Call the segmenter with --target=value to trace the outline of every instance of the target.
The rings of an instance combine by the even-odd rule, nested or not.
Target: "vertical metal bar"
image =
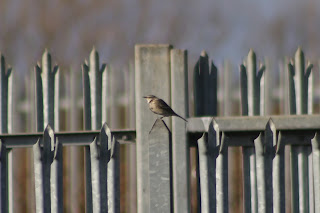
[[[55,100],[58,100],[59,94],[58,92],[60,87],[56,88],[55,87],[60,82],[55,82],[55,79],[58,78],[57,72],[59,71],[57,65],[52,68],[51,63],[51,56],[46,49],[42,57],[42,68],[39,64],[35,67],[36,83],[36,91],[37,97],[36,101],[37,109],[37,131],[40,132],[44,131],[45,127],[49,124],[55,128],[55,121],[58,117],[58,115],[54,116],[58,106],[55,106]]]
[[[248,83],[247,85],[248,91],[248,114],[249,116],[258,115],[260,114],[260,104],[259,95],[260,95],[257,90],[257,85],[261,86],[260,85],[257,81],[256,74],[257,76],[256,65],[256,56],[252,49],[250,49],[247,59],[247,69],[246,67]]]
[[[195,203],[197,204],[196,209],[197,211],[195,212],[201,212],[201,190],[200,173],[200,158],[199,147],[197,147],[197,148],[194,153],[193,153],[196,158],[195,172],[196,184],[196,194],[197,192],[196,199],[197,199]],[[201,137],[205,137],[204,135]],[[202,139],[200,137],[200,139],[198,141]]]
[[[198,61],[197,62],[194,68],[194,74],[193,78],[194,82],[194,111],[195,116],[207,115],[206,114],[205,105],[206,99],[207,97],[205,92],[206,88],[205,85],[207,85],[207,81],[209,73],[208,54],[204,51],[202,51]]]
[[[27,104],[26,117],[27,124],[36,124],[36,104],[34,100],[35,100],[35,79],[32,74],[34,74],[34,70],[30,70],[30,73],[25,77],[24,81],[26,86],[27,94],[26,100]],[[25,198],[27,202],[26,201],[27,209],[26,207],[26,212],[35,212],[36,208],[35,193],[26,193]],[[34,172],[29,172],[31,173],[27,173],[26,182],[27,183],[26,190],[28,192],[34,192],[35,187],[35,183]],[[33,160],[34,162],[33,155],[33,150],[28,148],[27,153],[27,160],[26,165],[30,165],[27,167],[30,171],[34,171],[33,164],[34,166]],[[35,132],[36,130],[36,125],[26,125],[26,131],[29,132]]]
[[[13,71],[10,67],[8,71],[8,112],[7,110],[8,118],[8,133],[12,133],[13,131],[13,125],[14,119],[16,120],[17,113],[15,113],[15,117],[13,113],[14,112],[16,112],[16,105],[14,102],[15,94],[13,88],[13,83],[14,75]],[[14,211],[14,194],[16,190],[16,189],[13,188],[13,166],[14,168],[13,161],[13,153],[12,149],[8,149],[10,150],[7,150],[8,154],[8,211],[9,213],[13,213]],[[18,126],[18,124],[15,125]],[[19,160],[18,157],[17,160]]]
[[[53,212],[62,213],[63,211],[63,176],[62,172],[63,162],[62,148],[62,144],[58,142],[57,138],[56,141],[54,145],[54,150],[50,150],[52,151],[53,162],[51,164],[50,178],[51,202],[51,212]]]
[[[215,132],[210,132],[210,134],[214,134],[209,138],[213,140],[208,141],[208,135],[204,134],[197,142],[198,143],[199,163],[198,167],[199,167],[200,184],[201,212],[211,213],[216,212],[216,203],[217,205],[216,196],[216,156],[215,151],[216,143]]]
[[[266,127],[265,135],[265,142],[269,153],[268,157],[272,159],[272,165],[267,165],[266,175],[270,174],[270,170],[272,169],[272,179],[267,177],[267,195],[267,212],[273,211],[274,213],[278,213],[285,212],[286,208],[285,203],[285,187],[284,150],[284,146],[282,141],[281,132],[279,133],[277,132],[274,123],[270,119]],[[269,161],[265,162],[268,164]],[[272,186],[272,189],[269,187]],[[273,210],[272,208],[273,205]]]
[[[128,209],[126,210],[130,211],[130,210],[134,213],[137,211],[136,186],[137,181],[136,176],[137,176],[136,159],[136,146],[135,144],[131,144],[128,149],[128,155],[129,166],[128,170],[129,176],[128,180],[129,188],[128,203],[129,201]],[[130,62],[128,72],[128,76],[127,80],[128,80],[127,86],[128,84],[127,91],[128,96],[127,117],[127,128],[135,128],[135,111],[136,113],[135,106],[135,75],[134,64]]]
[[[209,58],[206,52],[202,51],[201,55],[194,69],[194,88],[195,116],[208,116],[212,115],[213,116],[217,115],[217,106],[218,108],[217,99],[217,82],[218,78],[217,73],[217,69],[211,60],[211,68],[209,65]]]
[[[298,187],[299,193],[299,212],[309,212],[309,191],[308,189],[309,185],[309,181],[308,162],[308,153],[307,155],[308,150],[307,149],[303,147],[299,147],[297,151],[298,159],[298,170],[299,188]]]
[[[249,164],[250,164],[250,160],[249,156],[250,153],[248,149],[244,149],[243,147],[242,151],[243,157],[243,171],[244,189],[244,208],[243,212],[247,212],[250,213],[252,208],[251,203],[251,190],[250,173],[250,165],[246,165]]]
[[[104,70],[102,70],[102,122],[108,122],[109,124],[110,118],[110,111],[109,113],[110,107],[110,98],[109,98],[111,94],[110,89],[110,69],[108,65],[104,65]]]
[[[290,104],[292,103],[289,91],[291,91],[292,83],[293,85],[293,80],[290,76],[290,73],[288,69],[289,58],[288,57],[284,57],[280,66],[280,82],[282,93],[280,104],[281,109],[280,112],[282,114],[289,115],[292,108]],[[284,188],[285,186],[285,203],[284,203],[286,211],[290,211],[291,213],[291,197],[292,193],[291,188],[292,182],[290,172],[291,174],[291,166],[285,166],[284,169],[285,174],[289,174],[290,175],[285,175]],[[290,155],[291,146],[286,146],[288,147],[284,147],[284,163],[285,165],[289,165],[291,164]]]
[[[251,183],[253,188],[256,185],[255,182],[252,182],[250,176],[250,171],[253,166],[250,163],[250,157],[254,152],[253,148],[244,148],[243,146],[242,150],[243,164],[243,178],[244,206],[244,212],[248,212],[248,213],[252,212],[251,201],[252,196],[251,187]],[[240,65],[240,75],[241,83],[240,81],[241,95],[241,105],[242,115],[248,115],[249,113],[249,103],[248,99],[249,95],[248,90],[248,75],[246,67],[244,65]]]
[[[89,147],[85,147],[84,149],[85,161],[85,186],[86,186],[85,190],[86,194],[86,204],[85,202],[86,209],[85,213],[91,213],[93,212],[93,208],[92,187],[91,166],[90,153],[90,149]]]
[[[241,174],[238,172],[242,170],[240,163],[242,161],[240,160],[241,156],[239,155],[240,147],[228,147],[228,169],[229,173],[228,174],[228,185],[229,199],[230,197],[229,203],[231,203],[229,211],[232,212],[236,212],[240,209],[243,209],[241,205],[243,204],[243,198],[241,195],[240,190],[243,186],[242,185]],[[223,111],[223,116],[231,116],[233,113],[234,106],[233,93],[235,88],[232,82],[233,80],[231,76],[232,70],[232,64],[228,61],[224,61],[224,68],[222,73],[223,81],[222,89],[223,93],[223,99],[219,101],[223,103],[221,108],[219,109]]]
[[[295,172],[298,172],[298,163],[297,152],[297,148],[292,146],[291,147],[290,153],[291,171],[290,177],[291,175],[291,204],[292,212],[295,213],[299,212],[299,186],[298,177],[296,177],[298,173]],[[302,172],[301,170],[300,172]]]
[[[110,198],[108,194],[109,187],[108,186],[110,180],[109,175],[112,179],[113,175],[113,171],[108,172],[109,161],[110,157],[110,153],[107,152],[110,146],[109,142],[111,135],[107,135],[107,131],[111,132],[105,122],[101,130],[100,137],[100,146],[97,145],[97,139],[90,145],[91,161],[92,191],[94,196],[96,191],[100,190],[100,191],[93,200],[93,212],[106,212],[111,209],[113,203],[109,202]],[[102,122],[110,121],[110,114],[109,112],[110,108],[109,103],[111,96],[110,87],[111,89],[110,80],[110,69],[107,65],[103,64],[101,69],[102,75],[102,83],[101,87],[102,91],[102,108],[101,106],[102,114]],[[110,185],[111,189],[115,186],[111,186]]]
[[[42,141],[39,139],[37,143],[33,146],[34,160],[35,185],[36,199],[36,212],[41,213],[51,213],[51,206],[50,183],[50,166],[52,162],[51,146],[53,146],[55,142],[54,139],[53,130],[48,126],[44,132],[44,136]],[[41,148],[41,142],[43,145]]]
[[[111,133],[109,128],[105,124],[100,131],[99,139],[95,138],[95,139],[90,145],[91,169],[92,184],[93,204],[93,212],[99,212],[104,213],[108,212],[109,206],[111,207],[112,202],[109,202],[108,194],[107,192],[108,188],[107,183],[109,182],[108,175],[108,161],[109,163],[111,153],[109,149],[109,140],[111,140]],[[113,171],[110,171],[112,176]],[[100,143],[98,145],[98,139]],[[115,210],[113,209],[109,208],[111,210]],[[116,211],[109,211],[114,212]]]
[[[250,181],[251,199],[251,206],[252,212],[258,212],[258,201],[257,182],[257,177],[256,164],[256,160],[255,149],[253,148],[248,148],[246,152],[243,153],[248,153],[249,157],[249,161],[248,161],[251,166],[249,172]]]
[[[51,187],[51,212],[63,213],[63,158],[62,147],[57,138],[55,144],[51,145],[54,147],[52,151],[53,153],[53,161],[51,165],[50,177]],[[60,118],[59,114],[60,104],[60,72],[58,66],[55,66],[51,72],[54,76],[52,78],[54,82],[52,83],[53,91],[51,95],[53,96],[53,101],[49,103],[53,109],[53,113],[52,118],[54,126],[54,131],[59,131],[59,126]]]
[[[7,149],[8,161],[8,211],[9,213],[13,213],[14,211],[14,203],[13,205],[14,199],[13,201],[14,197],[13,178],[13,153],[12,149]]]
[[[118,143],[111,134],[111,130],[107,127],[106,122],[103,126],[108,137],[108,147],[109,157],[107,167],[107,191],[108,207],[108,211],[113,213],[120,212],[120,152],[120,148]],[[116,101],[115,103],[116,92],[115,91],[116,85],[112,77],[116,77],[110,73],[110,68],[103,64],[101,69],[100,69],[103,73],[103,77],[104,81],[102,82],[103,92],[107,93],[103,97],[103,103],[106,105],[102,105],[102,109],[108,108],[105,112],[105,121],[108,120],[116,126],[118,120],[116,114],[113,110],[117,111],[120,108],[116,108]]]
[[[247,111],[249,110],[248,107],[249,107],[248,102],[248,83],[247,70],[245,66],[244,65],[240,65],[240,87],[241,105],[241,114],[245,116],[246,114],[247,116],[249,112]]]
[[[268,212],[267,209],[266,196],[265,192],[266,190],[266,186],[264,181],[265,171],[265,160],[263,155],[265,154],[264,151],[264,143],[261,132],[260,135],[254,141],[256,158],[256,162],[257,180],[257,195],[259,195],[257,209],[259,213]]]
[[[282,72],[280,76],[281,83],[282,87],[282,101],[280,101],[281,106],[281,110],[282,114],[290,114],[290,100],[289,89],[290,85],[289,76],[290,75],[289,73],[287,64],[289,63],[289,58],[287,57],[285,57],[282,64],[281,65],[280,69]]]
[[[58,128],[59,116],[58,112],[59,108],[58,102],[59,98],[59,83],[58,66],[52,67],[51,56],[46,49],[42,57],[42,68],[39,64],[35,67],[36,83],[36,91],[37,97],[36,101],[37,109],[37,131],[43,131],[46,126],[43,142],[43,151],[40,147],[40,141],[36,144],[35,144],[33,149],[34,153],[35,184],[36,192],[36,209],[40,211],[49,212],[62,212],[63,207],[62,178],[63,178],[62,171],[62,147],[54,140],[53,131],[48,125],[52,125],[54,128]],[[39,198],[41,196],[45,196],[43,199]]]
[[[104,128],[108,137],[108,153],[110,153],[107,168],[107,185],[108,207],[108,212],[111,213],[119,213],[120,211],[120,148],[119,144],[112,135],[110,129],[108,129],[105,123]],[[102,163],[104,162],[99,162]]]
[[[286,63],[281,59],[280,59],[277,65],[277,67],[279,71],[278,73],[280,74],[278,75],[279,81],[278,87],[279,93],[279,110],[280,114],[286,114],[285,111],[285,103],[287,103],[286,98],[288,97],[286,94],[286,85],[283,83],[287,83],[287,81],[285,75],[286,71],[285,73],[286,66],[285,65]]]
[[[292,212],[309,212],[309,197],[308,188],[309,182],[308,184],[309,179],[308,168],[308,159],[306,154],[305,156],[305,150],[301,147],[297,146],[299,147],[292,146],[291,149],[291,165],[292,171],[291,169],[292,187]]]
[[[1,94],[0,103],[0,111],[1,115],[0,128],[1,133],[7,133],[8,131],[8,79],[11,73],[11,68],[6,69],[6,66],[4,56],[0,55],[0,96]]]
[[[82,210],[81,206],[83,205],[82,202],[84,197],[83,192],[84,192],[83,179],[84,175],[79,162],[82,162],[83,157],[83,153],[82,149],[80,150],[81,147],[77,147],[73,146],[75,147],[70,147],[70,174],[69,176],[71,181],[70,184],[70,196],[69,200],[73,202],[70,203],[70,212],[72,213],[76,213],[81,211]]]
[[[265,58],[266,68],[267,69],[262,76],[260,82],[260,105],[261,115],[271,115],[272,113],[272,94],[274,90],[274,81],[271,80],[272,66],[272,65],[269,58]]]
[[[91,129],[97,129],[101,128],[102,124],[102,112],[101,108],[102,102],[102,73],[105,69],[104,70],[105,65],[102,65],[102,70],[100,70],[99,57],[98,52],[94,49],[93,49],[90,54],[89,67],[89,73],[90,88],[91,118],[92,120],[91,125]]]
[[[320,207],[320,201],[319,203],[320,197],[320,143],[319,132],[317,132],[311,142],[312,142],[312,149],[313,167],[313,178],[314,184],[313,182],[314,190],[314,210],[315,212],[319,211]]]
[[[264,139],[264,134],[260,133],[260,135],[254,141],[256,160],[256,166],[257,192],[258,204],[257,209],[259,213],[267,212],[265,213],[272,211],[272,197],[268,195],[268,190],[272,185],[272,181],[267,180],[272,180],[266,176],[272,172],[272,159],[273,155],[270,151],[273,145],[268,144]],[[265,73],[264,74],[265,66],[260,63],[260,69],[257,73],[256,80],[257,82],[256,89],[259,94],[259,103],[260,101],[259,108],[260,106],[259,114],[262,115],[266,114],[269,102],[268,92],[272,88],[268,87],[269,83],[268,79]]]
[[[114,127],[120,128],[121,123],[119,117],[120,113],[119,112],[120,107],[119,106],[119,102],[118,83],[117,85],[118,79],[118,75],[122,74],[122,73],[114,71],[111,66],[102,65],[104,66],[100,69],[103,71],[103,91],[107,94],[102,96],[103,102],[106,105],[101,108],[105,111],[106,116],[104,122],[107,121]],[[107,173],[108,205],[109,203],[108,210],[110,212],[120,212],[120,183],[119,178],[120,180],[119,166],[120,168],[119,159],[119,154],[120,150],[113,140],[111,144],[111,136],[110,134],[109,146],[110,152],[112,147],[114,147],[114,155],[110,156],[110,159],[107,166],[108,171]],[[125,149],[128,147],[122,147]]]
[[[265,141],[265,137],[264,134],[260,133],[260,134],[254,141],[256,157],[257,182],[258,205],[258,209],[257,207],[259,213],[264,213],[272,212],[272,190],[270,190],[270,187],[272,187],[272,179],[270,178],[266,178],[267,175],[272,174],[272,158],[273,153],[271,153],[272,147],[272,140],[270,145],[270,141]]]
[[[36,79],[35,68],[29,71],[31,72],[26,76],[24,80],[24,84],[26,85],[27,93],[26,102],[27,100],[27,105],[26,118],[27,122],[31,124],[35,124],[37,123],[37,119],[36,110],[37,109],[36,104],[36,95],[37,95],[35,91],[36,91]],[[34,132],[37,131],[36,125],[26,125],[26,131],[30,132]]]
[[[278,213],[285,212],[286,207],[285,202],[285,185],[284,164],[284,148],[281,148],[276,154],[273,160],[273,209],[274,213]]]
[[[89,67],[88,62],[86,62],[82,65],[83,87],[83,101],[84,125],[84,129],[86,130],[90,130],[92,126],[91,124],[92,120],[91,111],[91,98],[90,84],[89,71]],[[87,145],[84,149],[85,161],[85,187],[86,201],[85,203],[86,213],[91,213],[93,212],[92,208],[93,208],[92,199],[92,195],[91,174],[91,168],[90,153],[90,149]],[[93,106],[95,106],[94,103]]]
[[[315,212],[315,198],[314,185],[313,162],[312,147],[310,146],[306,148],[305,147],[307,154],[308,152],[308,166],[309,186],[306,187],[309,187],[309,209],[310,213]],[[306,71],[306,77],[305,81],[307,81],[306,89],[308,94],[308,95],[307,104],[308,102],[307,110],[308,114],[313,114],[314,100],[314,72],[311,72],[311,68],[310,63],[306,66],[308,67]]]
[[[120,212],[120,184],[119,179],[120,181],[119,166],[120,168],[119,161],[119,148],[117,143],[111,135],[111,131],[105,123],[102,128],[104,130],[104,134],[107,139],[107,149],[109,153],[107,167],[106,166],[107,172],[107,185],[106,198],[108,201],[108,212]],[[115,102],[113,98],[115,94],[113,91],[114,87],[115,87],[114,82],[112,82],[110,71],[110,67],[104,64],[101,69],[103,81],[102,82],[102,116],[103,122],[108,121],[115,125],[111,117],[117,118],[117,116],[113,115],[111,109],[113,105],[114,108]],[[104,164],[103,160],[100,160],[100,164]],[[111,149],[114,148],[114,150]],[[103,181],[103,179],[100,180]]]
[[[256,212],[260,211],[262,212],[266,211],[266,187],[261,187],[259,184],[260,190],[257,189],[257,180],[261,184],[266,184],[265,169],[266,169],[264,161],[265,161],[265,156],[260,153],[260,151],[258,156],[256,148],[261,149],[260,145],[264,146],[264,144],[256,143],[255,148],[249,147],[243,147],[243,158],[244,178],[244,182],[245,212]],[[262,66],[257,72],[256,56],[252,49],[250,49],[247,59],[246,63],[246,67],[243,65],[240,66],[241,82],[241,90],[242,110],[242,114],[251,116],[255,115],[259,115],[265,111],[265,94],[263,93],[266,89],[262,88],[265,84],[261,82],[264,80],[263,74],[266,67]],[[256,175],[258,171],[260,175]],[[261,204],[259,206],[258,200]],[[259,162],[259,165],[256,163]]]
[[[224,134],[219,132],[217,134],[219,135],[213,134],[214,133],[213,126],[210,125],[209,129],[209,143],[213,143],[210,141],[215,140],[216,142],[216,167],[216,196],[217,212],[220,213],[227,213],[229,212],[228,195],[228,147],[225,135]],[[214,127],[217,127],[216,123]],[[215,137],[216,138],[211,138],[211,137]]]
[[[217,68],[214,64],[212,60],[211,63],[209,75],[207,80],[208,84],[208,87],[206,87],[207,92],[208,92],[206,100],[207,100],[206,104],[204,105],[207,107],[206,114],[209,115],[215,115],[216,117],[218,110],[218,104],[217,100],[218,94],[218,72]]]
[[[309,146],[307,149],[308,155],[308,170],[309,182],[309,186],[306,187],[309,187],[309,212],[314,213],[315,211],[315,204],[314,185],[314,181],[313,160],[312,147]]]
[[[13,76],[11,67],[6,68],[5,57],[0,53],[0,133],[12,133],[12,94],[13,96],[12,88]],[[1,166],[0,175],[1,179],[0,182],[1,190],[0,195],[1,193],[0,202],[0,210],[6,212],[13,212],[13,190],[12,179],[8,179],[13,177],[12,172],[13,172],[12,167],[12,150],[8,149],[1,143],[1,155],[0,162]]]
[[[125,179],[122,180],[125,182],[126,192],[125,201],[126,205],[123,205],[121,210],[127,212],[129,211],[135,213],[136,211],[136,161],[135,144],[129,144],[125,146],[125,161],[127,165],[126,170]],[[125,121],[125,128],[135,128],[135,104],[134,100],[135,96],[134,81],[134,74],[133,63],[129,62],[128,66],[125,70],[124,75],[124,81],[125,81],[124,85],[125,103],[125,114],[126,112]]]
[[[43,99],[43,91],[41,75],[41,65],[39,64],[38,63],[35,67],[34,74],[35,72],[35,81],[36,87],[35,85],[35,90],[36,96],[35,94],[36,106],[36,131],[40,132],[44,130],[44,120],[43,116],[44,112]]]
[[[5,58],[0,53],[0,133],[11,133],[12,131],[12,80],[13,76],[11,67],[6,68]],[[0,210],[6,212],[13,212],[13,190],[12,179],[8,179],[10,177],[12,178],[12,150],[8,149],[1,143],[1,157],[0,162],[1,166],[0,175],[1,179],[0,183],[1,189],[0,206]]]
[[[293,208],[293,211],[305,212],[309,212],[308,204],[309,199],[308,184],[309,186],[308,161],[307,152],[306,148],[302,147],[292,147],[293,150],[292,155],[296,155],[296,162],[292,162],[292,164],[298,163],[292,166],[298,170],[292,170],[292,178],[296,177],[298,182],[298,188],[297,185],[291,185],[299,190],[298,191],[292,190],[293,194],[297,192],[298,199],[291,201],[298,203],[298,209]],[[298,114],[306,114],[308,107],[308,95],[307,91],[308,85],[308,79],[305,78],[305,62],[304,55],[300,47],[295,54],[295,70],[294,81],[296,112]],[[293,184],[296,181],[292,181]]]
[[[8,212],[8,165],[7,150],[5,146],[1,140],[0,141],[0,182],[1,190],[0,194],[1,204],[0,208],[1,212]]]
[[[159,213],[166,212],[173,212],[173,205],[171,193],[172,193],[172,180],[171,165],[172,161],[171,156],[171,133],[163,120],[157,119],[153,126],[151,130],[148,138],[149,144],[149,159],[153,159],[149,161],[150,195],[150,208],[149,212]]]
[[[99,62],[99,55],[94,47],[90,54],[89,61],[84,63],[82,67],[83,81],[84,110],[84,128],[87,130],[95,130],[101,128],[102,122],[102,93],[102,75],[106,67],[107,66],[103,64],[101,68]],[[89,213],[93,212],[97,208],[98,202],[100,205],[100,190],[96,187],[92,185],[94,181],[99,179],[99,174],[104,171],[99,170],[94,172],[91,170],[99,168],[96,161],[92,162],[90,161],[92,160],[90,148],[94,147],[85,146],[85,151],[86,187],[86,212]],[[94,177],[91,175],[95,175]]]
[[[174,212],[178,213],[183,212],[187,213],[190,212],[190,188],[189,153],[189,146],[187,139],[186,122],[179,118],[173,116],[172,121],[172,156],[173,178],[173,194]],[[188,80],[187,57],[187,51],[174,49],[171,52],[171,99],[172,107],[176,113],[186,118],[188,114]]]
[[[83,157],[82,151],[82,147],[72,146],[66,149],[69,151],[69,158],[68,163],[70,166],[69,172],[70,182],[70,192],[69,197],[67,203],[69,200],[70,210],[71,213],[76,213],[81,211],[81,205],[83,193],[84,186],[83,185],[83,179],[84,175],[81,169],[80,163]],[[78,117],[79,110],[78,101],[79,95],[79,91],[77,88],[79,81],[79,77],[77,73],[72,68],[67,76],[68,78],[66,81],[67,94],[66,97],[68,101],[68,108],[67,112],[68,116],[68,129],[72,131],[78,130],[79,126],[79,115]]]
[[[241,82],[241,90],[242,110],[242,114],[251,116],[260,114],[260,108],[261,104],[260,97],[260,82],[264,69],[265,68],[261,68],[257,73],[256,56],[252,49],[250,49],[247,59],[246,63],[246,67],[243,65],[240,66]],[[245,212],[258,212],[258,196],[262,197],[260,194],[258,195],[257,186],[257,181],[256,160],[255,149],[251,147],[243,147],[243,157],[244,179],[244,184]],[[260,177],[263,179],[262,181],[264,182],[264,177]],[[260,159],[261,162],[264,159]]]
[[[200,179],[200,188],[201,212],[215,212],[216,208],[220,211],[224,211],[225,197],[228,201],[228,196],[224,197],[225,194],[229,194],[224,190],[228,189],[223,187],[224,182],[222,181],[216,183],[216,179],[221,177],[222,170],[219,170],[216,178],[215,173],[216,163],[215,138],[208,143],[207,138],[204,136],[198,140],[199,173]],[[209,68],[209,59],[206,52],[203,50],[194,70],[194,87],[195,109],[195,116],[213,116],[217,115],[217,106],[218,108],[217,99],[217,81],[218,77],[217,73],[217,69],[211,61],[211,71]],[[221,155],[219,158],[219,166],[223,167],[227,161],[227,158]],[[216,202],[216,187],[220,188],[219,195],[219,203]],[[217,208],[215,204],[219,204]]]
[[[55,131],[59,131],[60,118],[59,114],[60,104],[60,71],[58,67],[53,68],[57,70],[52,70],[55,72],[53,88],[54,88],[53,102],[54,104],[54,114],[53,118],[54,122],[54,129]]]
[[[135,45],[135,68],[136,102],[136,120],[137,142],[136,146],[137,160],[137,197],[138,213],[150,212],[150,196],[149,173],[149,146],[148,135],[156,116],[151,112],[149,111],[147,103],[142,97],[151,94],[155,95],[170,103],[170,53],[171,45]]]
[[[313,94],[312,93],[313,88],[311,83],[309,86],[309,80],[311,72],[312,66],[313,65],[309,64],[305,71],[305,58],[303,53],[300,47],[299,47],[295,54],[295,58],[294,63],[288,63],[289,77],[289,86],[290,108],[290,114],[306,114],[312,112],[312,103],[313,97],[309,97],[309,94]],[[291,158],[292,200],[292,211],[294,212],[309,211],[309,195],[313,196],[312,192],[309,192],[309,167],[308,156],[311,154],[310,149],[311,148],[299,146],[291,146]],[[302,174],[297,176],[296,174]]]
[[[101,196],[105,195],[105,191],[104,193],[100,191],[100,186],[102,190],[103,189],[102,185],[106,182],[100,183],[100,179],[99,172],[106,177],[106,173],[105,175],[102,171],[100,171],[99,164],[99,158],[100,154],[99,152],[100,150],[97,144],[97,138],[95,138],[95,140],[90,144],[91,170],[92,191],[95,192],[91,194],[93,194],[92,205],[92,212],[106,212],[107,206],[102,205],[107,203],[102,203],[102,198]]]
[[[128,94],[129,94],[128,98],[129,102],[128,113],[129,114],[128,119],[129,117],[128,123],[130,128],[134,128],[136,124],[135,121],[136,114],[135,113],[135,76],[135,72],[134,65],[135,64],[131,63],[129,65],[129,75],[128,84]]]

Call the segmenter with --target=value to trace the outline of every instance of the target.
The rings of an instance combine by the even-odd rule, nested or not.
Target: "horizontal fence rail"
[[[234,89],[234,83],[231,77],[231,67],[226,64],[221,75],[220,67],[215,65],[206,52],[202,52],[192,71],[192,76],[188,71],[188,51],[175,49],[170,45],[135,45],[135,66],[131,65],[125,73],[114,72],[112,66],[101,62],[98,52],[94,47],[82,66],[82,79],[74,72],[62,73],[58,65],[54,65],[49,51],[45,49],[41,61],[34,68],[33,77],[27,80],[25,92],[28,100],[18,100],[15,89],[21,85],[15,83],[12,68],[6,64],[4,56],[0,55],[0,212],[15,212],[13,174],[15,157],[21,161],[20,156],[13,157],[13,151],[29,147],[30,156],[25,164],[33,162],[32,167],[26,167],[33,181],[26,181],[34,193],[34,204],[29,204],[28,212],[63,212],[70,202],[72,213],[82,211],[90,213],[145,212],[238,212],[240,208],[242,212],[316,212],[320,207],[320,132],[320,115],[313,114],[315,106],[314,67],[305,57],[302,49],[298,48],[292,60],[288,60],[281,68],[279,91],[274,91],[271,79],[269,60],[259,63],[255,52],[251,49],[239,68],[238,88]],[[152,94],[161,98],[170,105],[177,114],[187,119],[187,122],[175,116],[161,119],[150,111],[147,102],[143,97]],[[13,122],[19,113],[32,123],[25,128],[28,133],[17,133],[13,129],[22,124]],[[234,192],[231,188],[239,184],[241,195],[236,195],[243,203],[233,208]],[[272,102],[280,99],[276,110],[287,115],[273,115]],[[238,165],[241,175],[229,172],[235,161]],[[69,165],[71,180],[65,185],[64,178]],[[64,188],[71,184],[71,194],[66,195]],[[73,171],[84,169],[80,177]],[[236,147],[241,151],[241,155],[235,156]],[[81,207],[74,205],[81,202]],[[119,84],[116,78],[122,79]],[[32,197],[33,193],[25,193]]]
[[[302,130],[306,131],[309,130],[314,131],[320,129],[320,115],[314,115],[301,115],[287,116],[283,115],[275,116],[253,116],[249,117],[245,116],[227,117],[199,117],[189,118],[188,121],[187,129],[189,133],[195,133],[208,132],[209,126],[213,120],[219,127],[220,131],[227,132],[260,132],[265,130],[267,125],[270,120],[276,125],[278,131],[287,131]]]
[[[200,133],[208,132],[210,124],[213,123],[218,126],[220,131],[223,132],[232,134],[249,132],[247,133],[258,133],[266,130],[269,121],[273,122],[277,131],[286,132],[297,136],[304,132],[307,133],[309,132],[313,134],[320,129],[320,115],[296,115],[294,116],[255,116],[249,117],[245,116],[227,117],[200,117],[188,118],[187,131],[191,138],[195,138],[191,135],[197,136]],[[96,130],[88,130],[90,131],[60,132],[55,132],[54,135],[63,146],[83,146],[90,145],[94,138],[99,135],[100,131]],[[43,135],[43,133],[18,133],[14,134],[0,134],[0,139],[7,148],[13,148],[32,147]],[[136,131],[133,129],[123,129],[119,130],[111,130],[112,133],[116,140],[121,144],[136,143]],[[253,145],[246,142],[240,141],[239,143],[234,145],[242,146]],[[306,142],[290,141],[289,139],[288,144],[300,143],[302,145],[307,145]]]
[[[59,141],[63,146],[83,146],[90,145],[96,136],[97,137],[101,131],[95,130],[97,131],[90,131],[68,132],[55,132],[54,135]],[[0,134],[0,140],[5,144],[7,148],[25,148],[32,147],[43,135],[43,133],[31,133],[29,134],[21,133],[19,134]],[[111,130],[114,137],[120,144],[135,143],[136,139],[136,134],[135,130],[127,130],[123,129],[121,130]]]

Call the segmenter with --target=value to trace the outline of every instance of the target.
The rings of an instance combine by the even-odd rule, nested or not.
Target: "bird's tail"
[[[189,122],[184,118],[182,117],[177,114],[174,115],[182,119],[186,122]]]

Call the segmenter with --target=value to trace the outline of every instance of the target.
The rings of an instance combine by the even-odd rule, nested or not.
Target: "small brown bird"
[[[187,122],[187,120],[175,113],[166,102],[153,95],[149,95],[142,98],[146,98],[149,105],[149,109],[154,113],[162,116],[160,119],[164,118],[162,117],[176,116],[182,119]]]

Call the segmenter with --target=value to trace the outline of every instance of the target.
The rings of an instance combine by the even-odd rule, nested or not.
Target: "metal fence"
[[[131,200],[120,204],[120,180],[134,180],[136,171],[137,189],[137,212],[191,212],[191,197],[197,197],[197,212],[229,212],[230,185],[235,183],[228,181],[231,150],[233,146],[242,148],[243,179],[238,180],[243,186],[243,212],[287,212],[289,207],[292,212],[317,212],[320,208],[320,143],[319,139],[320,115],[302,115],[313,113],[314,99],[312,65],[306,65],[305,58],[301,49],[297,50],[294,60],[288,64],[288,74],[283,80],[289,101],[282,101],[292,115],[267,116],[271,111],[270,107],[272,86],[270,78],[267,74],[268,66],[257,66],[256,54],[251,49],[246,60],[240,67],[240,105],[242,117],[217,116],[222,107],[223,115],[230,115],[232,99],[230,88],[230,73],[226,68],[223,73],[223,95],[219,94],[220,82],[218,69],[209,59],[206,53],[202,53],[193,72],[193,87],[194,117],[189,118],[187,123],[176,117],[159,120],[149,110],[143,96],[153,94],[164,99],[181,116],[188,117],[190,92],[188,73],[187,51],[175,49],[169,45],[136,45],[135,50],[135,73],[129,72],[124,75],[126,92],[130,93],[125,99],[126,107],[122,112],[125,116],[127,126],[136,126],[131,129],[110,129],[106,123],[116,112],[114,103],[117,92],[112,92],[115,83],[110,74],[110,66],[100,63],[97,51],[93,50],[88,61],[82,65],[83,109],[83,124],[85,131],[60,131],[61,117],[61,106],[68,105],[70,115],[78,112],[78,101],[75,97],[75,87],[74,75],[70,74],[64,86],[70,95],[68,100],[59,98],[62,80],[58,66],[52,66],[51,56],[47,51],[43,54],[42,63],[35,66],[35,103],[29,102],[26,116],[35,117],[36,133],[28,134],[12,133],[14,116],[19,107],[14,104],[13,95],[15,88],[11,68],[6,68],[5,57],[1,56],[0,106],[1,132],[0,138],[1,148],[1,197],[1,212],[15,212],[14,198],[13,159],[12,150],[20,148],[32,148],[36,212],[62,212],[65,200],[63,174],[65,170],[63,162],[63,150],[65,146],[84,147],[85,183],[85,212],[120,212],[120,206],[128,205],[129,209],[122,207],[122,212],[135,212],[135,196],[130,194]],[[120,144],[136,144],[127,150],[129,175],[120,177]],[[190,147],[196,147],[196,178],[192,178],[190,163]],[[290,171],[291,186],[288,192],[286,180],[286,171]],[[191,179],[196,179],[198,190],[191,190]],[[72,158],[70,168],[80,165],[76,158]],[[67,202],[76,202],[78,196],[74,192]],[[74,123],[79,122],[74,116],[64,115]],[[71,186],[76,179],[74,173],[70,182]],[[35,116],[31,115],[33,105],[36,110]],[[74,149],[69,155],[79,155]],[[285,163],[289,154],[290,164]],[[284,151],[286,147],[290,147],[289,152]],[[135,187],[133,183],[127,187]]]

